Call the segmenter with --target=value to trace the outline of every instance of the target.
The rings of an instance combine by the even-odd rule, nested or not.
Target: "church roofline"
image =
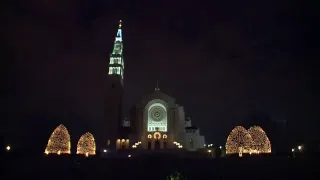
[[[153,100],[158,99],[165,101],[168,105],[168,108],[175,108],[176,103],[175,102],[175,98],[172,97],[165,93],[161,91],[154,91],[142,97],[137,105],[138,108],[144,108],[149,102]]]
[[[199,128],[195,126],[190,126],[192,127],[185,127],[186,130],[194,130]]]

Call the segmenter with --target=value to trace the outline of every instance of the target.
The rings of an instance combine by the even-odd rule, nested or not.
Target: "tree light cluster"
[[[253,143],[253,147],[254,153],[271,153],[271,145],[270,141],[265,132],[261,127],[257,126],[252,126],[254,127],[250,127],[248,131],[252,138],[254,142]]]
[[[251,135],[248,132],[244,127],[240,126],[236,126],[231,132],[227,139],[226,146],[226,153],[229,154],[233,154],[245,152],[249,152],[252,146],[253,142]]]
[[[49,139],[45,150],[45,154],[59,154],[57,155],[64,154],[71,154],[71,147],[70,136],[66,127],[65,126],[61,124],[54,130]],[[90,133],[88,132],[84,134],[80,137],[80,138],[77,145],[77,154],[81,154],[87,156],[91,155],[95,155],[96,151],[96,148],[94,136]]]
[[[90,132],[86,132],[88,133],[83,134],[80,138],[77,145],[77,154],[81,154],[87,156],[91,155],[95,155],[96,151],[96,146],[94,137]]]
[[[67,129],[64,125],[61,124],[54,130],[49,139],[45,151],[46,154],[59,154],[57,155],[64,154],[69,154],[71,153],[71,149],[70,136]]]
[[[256,154],[265,153],[271,153],[271,144],[266,134],[261,127],[257,126],[250,127],[247,131],[244,127],[240,126],[236,126],[231,132],[228,137],[227,139],[226,146],[226,154],[239,154],[239,156],[242,156],[242,153]]]

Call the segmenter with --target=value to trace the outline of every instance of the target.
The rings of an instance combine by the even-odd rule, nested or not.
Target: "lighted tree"
[[[54,130],[49,139],[45,151],[46,154],[69,154],[71,153],[71,149],[70,136],[65,126],[61,124]]]
[[[271,153],[271,145],[270,141],[265,132],[261,127],[257,126],[252,126],[254,127],[250,127],[248,131],[252,138],[254,142],[252,149],[252,152],[255,153]]]
[[[82,154],[86,156],[93,155],[95,155],[96,151],[96,148],[94,136],[89,132],[88,132],[84,134],[80,137],[80,138],[77,145],[77,154]]]
[[[241,150],[241,153],[249,153],[253,144],[253,142],[252,138],[246,129],[241,126],[236,126],[231,132],[228,137],[227,139],[226,146],[226,154],[238,154]]]
[[[167,178],[167,180],[185,180],[186,178],[182,176],[184,175],[180,174],[182,173],[177,172],[170,174]]]

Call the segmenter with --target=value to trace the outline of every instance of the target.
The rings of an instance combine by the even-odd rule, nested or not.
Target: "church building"
[[[120,132],[123,118],[122,119],[123,99],[123,81],[124,69],[123,48],[122,31],[121,26],[122,28],[122,22],[120,21],[118,30],[115,39],[112,53],[110,54],[109,63],[109,68],[107,76],[107,84],[105,104],[105,122],[103,126],[104,128],[100,127],[101,131],[97,140],[97,146],[100,147],[116,148],[116,142],[119,137]]]
[[[134,145],[142,149],[151,150],[182,148],[192,151],[196,151],[197,149],[204,148],[205,141],[203,136],[200,135],[199,129],[194,126],[191,126],[191,119],[185,117],[184,107],[177,104],[174,98],[160,91],[158,85],[153,92],[143,97],[137,105],[133,107],[130,122],[132,132],[129,136],[129,140],[136,142]]]
[[[106,145],[111,148],[120,149],[125,149],[136,148],[148,150],[173,149],[178,148],[183,148],[194,151],[200,148],[204,148],[205,141],[203,136],[200,135],[199,129],[191,125],[191,119],[185,117],[184,107],[176,104],[176,100],[168,95],[161,91],[158,85],[153,92],[143,97],[131,110],[129,117],[123,121],[122,114],[123,88],[124,63],[123,54],[123,43],[122,39],[121,20],[120,22],[116,38],[115,37],[114,47],[110,57],[108,77],[108,97],[106,100],[106,117],[108,122],[105,135],[107,138],[107,143],[101,144],[103,148]]]

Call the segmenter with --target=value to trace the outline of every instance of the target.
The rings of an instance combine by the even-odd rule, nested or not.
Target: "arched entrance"
[[[160,140],[156,140],[155,143],[155,150],[159,150],[161,148],[160,145]]]
[[[159,150],[161,148],[160,141],[161,137],[161,133],[159,132],[155,132],[154,135],[155,143],[154,141],[155,145],[154,143],[154,149]]]

